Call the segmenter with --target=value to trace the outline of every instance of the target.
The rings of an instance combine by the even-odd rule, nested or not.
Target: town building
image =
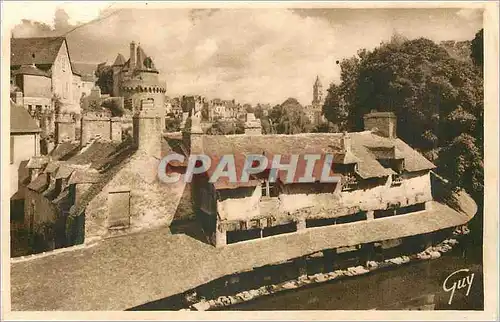
[[[11,100],[10,105],[10,165],[9,169],[10,177],[10,195],[11,197],[16,194],[24,179],[22,174],[26,162],[32,157],[40,155],[40,134],[41,130],[34,119],[30,115],[22,106],[17,104]]]
[[[76,73],[73,69],[67,42],[65,37],[45,37],[41,38],[11,38],[11,73],[15,78],[15,85],[28,92],[24,93],[26,99],[25,106],[32,105],[35,109],[37,104],[44,106],[47,101],[46,93],[47,81],[40,81],[40,77],[49,77],[51,81],[50,89],[51,87],[52,96],[56,96],[61,101],[62,107],[61,112],[70,112],[79,113],[79,101],[81,92],[80,75]],[[18,75],[31,76],[27,78],[19,78]],[[28,84],[20,84],[24,81],[28,81]],[[39,97],[44,101],[36,100]],[[33,76],[38,76],[36,80]]]
[[[190,154],[209,154],[214,165],[224,155],[235,155],[237,178],[241,175],[245,156],[252,154],[265,155],[271,161],[274,155],[280,155],[283,159],[290,160],[294,154],[299,156],[297,171],[292,180],[288,180],[284,171],[279,171],[275,182],[269,179],[270,167],[260,174],[251,176],[248,182],[229,182],[227,177],[222,177],[212,183],[207,180],[214,170],[214,166],[204,175],[199,175],[193,182],[193,200],[196,213],[210,242],[217,247],[257,239],[265,239],[272,236],[297,232],[317,228],[338,230],[342,237],[337,239],[338,247],[360,247],[364,244],[416,235],[465,224],[469,219],[433,197],[431,183],[431,172],[436,166],[396,136],[396,119],[393,113],[374,112],[365,116],[365,131],[349,133],[309,133],[294,135],[258,135],[252,130],[243,135],[218,136],[201,134],[195,129],[191,129]],[[302,183],[299,179],[305,172],[306,165],[303,156],[308,153],[319,154],[323,158],[331,154],[334,160],[331,172],[342,179],[336,183]],[[390,221],[406,227],[400,231],[390,230]],[[318,179],[322,169],[316,165],[312,174]],[[364,230],[359,235],[356,230]]]
[[[142,47],[134,42],[130,42],[130,55],[128,61],[120,52],[111,67],[113,76],[111,97],[124,97],[124,107],[135,112],[134,108],[140,108],[142,100],[151,99],[153,103],[153,110],[149,112],[159,116],[163,125],[165,124],[165,102],[166,84],[159,80],[159,71],[157,70],[151,57],[146,54]]]
[[[305,107],[305,112],[307,116],[310,120],[313,125],[316,125],[326,121],[323,114],[322,110],[324,103],[325,98],[323,94],[323,89],[322,84],[318,75],[313,86],[313,95],[312,104]]]
[[[48,156],[31,158],[27,165],[29,172],[24,212],[24,224],[38,247],[35,251],[42,251],[69,246],[107,237],[170,224],[175,216],[184,216],[178,206],[186,188],[184,184],[166,185],[159,181],[157,174],[158,165],[163,155],[179,149],[180,138],[164,136],[162,118],[164,114],[163,87],[153,87],[159,72],[152,70],[152,59],[142,59],[148,67],[141,65],[132,71],[124,73],[120,88],[131,105],[133,129],[129,136],[123,135],[120,118],[113,117],[109,112],[89,109],[81,116],[80,139],[75,138],[75,121],[61,117],[56,120],[56,147]],[[84,103],[98,105],[111,97],[101,95],[99,88],[94,88]],[[139,58],[145,55],[140,47],[136,51]]]

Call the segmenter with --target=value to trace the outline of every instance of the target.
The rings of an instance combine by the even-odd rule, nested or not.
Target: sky
[[[13,2],[9,7],[9,17],[13,17],[12,34],[17,37],[57,36],[66,34],[72,61],[112,64],[117,54],[121,53],[128,59],[130,41],[138,42],[153,60],[167,86],[167,95],[199,94],[210,98],[235,99],[242,103],[265,103],[278,104],[290,97],[297,98],[302,105],[310,104],[312,99],[312,86],[318,74],[325,90],[331,82],[339,82],[340,70],[335,61],[352,56],[361,48],[372,49],[396,33],[411,39],[425,37],[434,41],[451,40],[471,40],[482,25],[482,11],[478,9],[408,9],[355,9],[335,8],[299,9],[271,8],[199,9],[154,7],[143,5],[126,6],[121,4],[104,2],[72,3],[48,2],[38,6],[36,10],[26,10],[32,3]]]

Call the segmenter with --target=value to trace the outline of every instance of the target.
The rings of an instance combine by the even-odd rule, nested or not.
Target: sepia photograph
[[[121,311],[119,317],[128,319],[148,314],[165,319],[286,319],[338,319],[341,311],[352,311],[345,319],[372,319],[377,312],[404,319],[419,318],[413,311],[442,311],[452,318],[498,319],[498,6],[497,2],[426,3],[415,6],[408,3],[264,2],[227,3],[152,2],[2,2],[2,317],[52,319],[57,313],[66,312],[63,319],[89,319],[85,311]],[[40,315],[23,315],[37,310]]]

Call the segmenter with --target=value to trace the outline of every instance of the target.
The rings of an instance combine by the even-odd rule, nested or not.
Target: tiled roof
[[[37,133],[41,132],[41,130],[36,123],[36,121],[32,118],[28,112],[24,107],[16,105],[12,100],[10,103],[10,133]]]
[[[307,229],[299,233],[281,235],[245,243],[236,243],[228,247],[216,248],[183,234],[172,235],[168,228],[104,240],[95,246],[27,261],[11,263],[11,298],[13,310],[124,310],[182,292],[224,276],[307,255],[326,249],[417,235],[466,224],[475,214],[453,209],[441,203],[433,203],[433,210],[387,218]]]
[[[41,65],[51,65],[53,64],[62,45],[65,40],[65,37],[45,37],[41,38],[11,38],[11,66],[34,64]]]
[[[37,192],[41,192],[47,188],[48,184],[48,177],[46,173],[42,173],[33,180],[27,187],[29,189]]]

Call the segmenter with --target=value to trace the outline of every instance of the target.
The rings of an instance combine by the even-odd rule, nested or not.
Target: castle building
[[[124,97],[125,108],[132,109],[134,113],[138,113],[142,100],[147,99],[153,101],[153,109],[147,113],[160,116],[162,120],[162,124],[164,124],[166,84],[159,80],[159,72],[156,68],[151,57],[146,54],[141,46],[132,41],[130,44],[130,55],[127,61],[122,54],[118,54],[112,66],[113,80],[112,92],[111,95],[115,97]]]
[[[178,207],[186,184],[165,185],[158,180],[157,173],[158,165],[163,155],[170,153],[180,138],[163,137],[162,119],[165,113],[163,100],[165,88],[158,81],[158,73],[149,57],[132,42],[130,51],[137,54],[120,66],[115,64],[114,69],[119,68],[119,94],[123,94],[133,112],[133,134],[129,137],[122,137],[120,119],[98,111],[90,111],[81,116],[81,141],[74,138],[75,124],[69,120],[61,119],[56,122],[57,146],[47,157],[32,157],[27,166],[30,172],[28,183],[24,213],[24,224],[42,251],[69,246],[107,237],[170,224]],[[88,99],[103,99],[96,87]],[[123,63],[117,58],[117,64]]]

